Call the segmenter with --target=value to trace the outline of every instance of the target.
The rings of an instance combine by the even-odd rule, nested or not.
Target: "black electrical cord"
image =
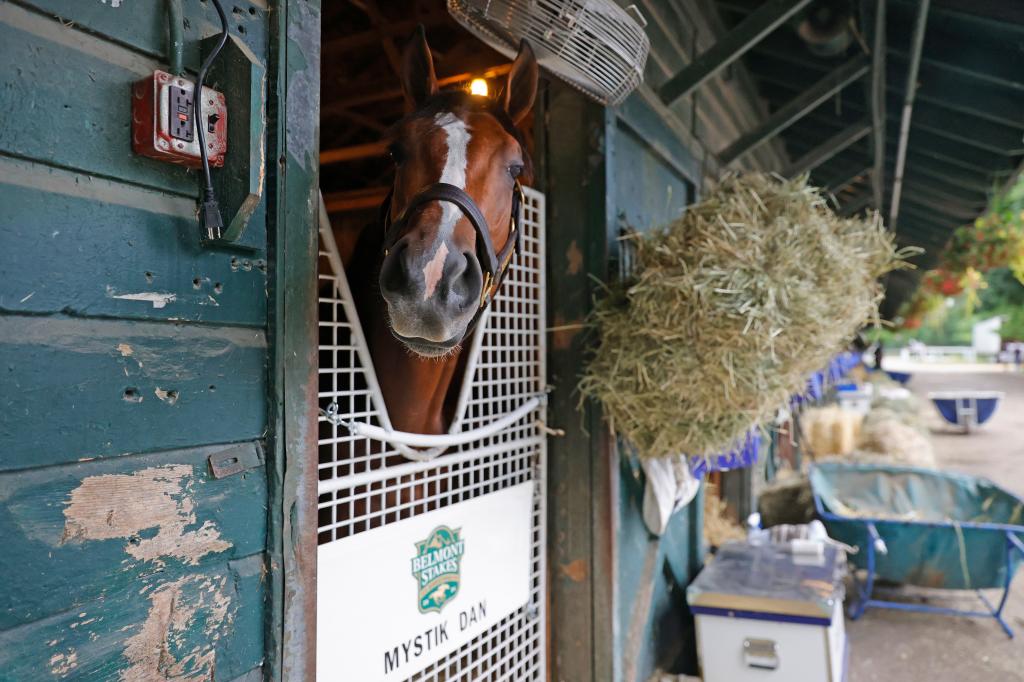
[[[201,156],[205,185],[199,215],[200,227],[205,238],[211,240],[221,238],[223,223],[212,182],[205,136],[206,123],[202,115],[202,106],[203,100],[202,89],[208,70],[228,40],[228,27],[227,18],[219,0],[211,0],[221,20],[222,29],[218,43],[202,64],[196,80],[193,96],[194,116]]]

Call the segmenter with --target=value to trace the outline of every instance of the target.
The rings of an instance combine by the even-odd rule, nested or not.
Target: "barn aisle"
[[[944,617],[879,609],[868,610],[859,621],[847,623],[851,647],[850,682],[958,682],[965,680],[1010,682],[1024,680],[1020,662],[1024,656],[1024,578],[1017,574],[1006,609],[1006,619],[1018,636],[1009,641],[994,620]],[[941,468],[989,478],[1019,496],[1024,493],[1024,373],[1009,372],[996,365],[911,365],[891,363],[886,368],[915,374],[908,387],[925,402],[929,391],[966,388],[1003,391],[1005,397],[992,421],[966,437],[949,429],[933,409],[929,416],[936,456]],[[945,593],[959,596],[935,598],[935,592],[918,589],[900,591],[901,595],[928,596],[931,604],[975,609],[977,600],[968,593]]]

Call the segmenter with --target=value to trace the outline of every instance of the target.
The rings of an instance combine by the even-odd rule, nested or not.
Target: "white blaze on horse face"
[[[445,260],[449,252],[447,244],[442,241],[434,256],[423,269],[425,287],[424,289],[423,300],[427,300],[432,296],[443,273]]]
[[[465,122],[449,112],[443,112],[436,115],[434,119],[435,124],[445,132],[447,149],[444,167],[439,182],[453,185],[464,190],[466,186],[466,171],[468,163],[468,148],[471,136]],[[435,254],[423,269],[425,284],[424,300],[432,296],[441,277],[445,260],[449,252],[446,242],[454,231],[454,227],[462,214],[460,209],[450,202],[441,202],[442,214],[438,229]]]

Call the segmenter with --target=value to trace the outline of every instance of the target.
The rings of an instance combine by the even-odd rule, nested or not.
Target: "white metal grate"
[[[410,680],[539,680],[544,678],[544,583],[546,439],[542,429],[542,406],[503,429],[426,461],[409,461],[397,447],[353,433],[322,415],[319,422],[319,544],[324,544],[527,482],[535,483],[532,528],[532,569],[530,602],[469,642],[416,675]],[[478,429],[515,410],[545,391],[544,272],[544,195],[526,187],[520,224],[523,231],[523,253],[516,257],[469,351],[477,353],[468,365],[459,431]],[[336,409],[338,416],[390,428],[329,223],[322,211],[320,231],[319,409]]]

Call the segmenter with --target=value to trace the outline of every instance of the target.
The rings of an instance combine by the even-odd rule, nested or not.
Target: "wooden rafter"
[[[350,161],[383,156],[387,151],[387,145],[383,141],[363,144],[320,151],[320,165],[322,166]]]
[[[411,35],[418,25],[423,25],[427,28],[443,24],[449,21],[449,16],[443,10],[424,15],[421,15],[414,19],[392,22],[382,26],[375,25],[372,29],[358,33],[346,35],[326,41],[323,46],[322,58],[324,62],[329,63],[331,59],[338,58],[350,52],[379,45],[386,39],[397,39],[401,40]]]
[[[337,213],[374,208],[382,204],[389,191],[389,187],[371,187],[362,189],[333,192],[325,195],[324,200],[328,213]]]
[[[400,88],[381,89],[378,87],[371,86],[362,88],[356,87],[350,89],[354,92],[321,107],[321,112],[323,117],[338,115],[351,108],[379,102],[401,98],[403,93]],[[460,73],[437,80],[440,88],[464,82],[476,77],[493,78],[507,74],[512,64],[506,63],[476,72]]]
[[[382,13],[374,0],[348,0],[366,14],[376,29],[384,29],[389,23]],[[401,75],[401,56],[392,36],[384,32],[381,37],[381,43],[389,63],[396,75]]]

